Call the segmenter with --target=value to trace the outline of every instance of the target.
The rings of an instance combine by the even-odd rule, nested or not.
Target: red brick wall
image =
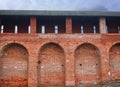
[[[65,66],[64,61],[65,63],[64,59],[65,61],[64,53],[61,47],[58,45],[51,43],[44,45],[40,51],[39,60],[39,65],[38,76],[39,84],[41,85],[45,85],[52,86],[50,85],[54,86],[56,85],[60,86],[64,86],[65,84]]]
[[[27,78],[28,80],[27,74],[28,76],[27,71],[27,66],[28,58],[28,54],[25,48],[20,45],[16,44],[11,44],[6,46],[5,45],[3,52],[1,53],[3,53],[1,57],[0,64],[0,86],[8,86],[6,85],[13,86],[19,86],[26,87],[27,85]]]
[[[68,17],[66,19],[66,32],[67,34],[71,34],[72,32],[72,18]]]
[[[80,46],[76,49],[75,54],[75,63],[76,69],[75,67],[76,75],[76,82],[77,86],[79,84],[87,84],[85,83],[90,84],[98,84],[100,81],[100,76],[101,78],[100,74],[100,70],[101,72],[100,67],[100,53],[98,49],[94,46],[90,44],[84,44]]]
[[[20,81],[18,85],[23,83],[26,84],[27,80],[28,79],[28,83],[29,87],[33,87],[39,84],[44,85],[61,85],[65,84],[66,86],[82,84],[95,84],[100,82],[104,83],[113,80],[118,80],[119,78],[119,68],[118,70],[119,65],[113,65],[111,68],[110,63],[115,64],[115,63],[119,63],[119,47],[120,45],[116,45],[112,48],[110,48],[116,43],[120,41],[119,35],[105,35],[95,34],[97,35],[91,34],[83,34],[85,35],[77,34],[57,34],[59,35],[53,34],[36,35],[20,34],[1,34],[0,37],[0,47],[1,53],[4,48],[5,45],[7,47],[5,52],[4,50],[4,55],[3,57],[0,53],[2,59],[0,65],[1,63],[1,69],[3,66],[3,64],[9,68],[2,69],[4,72],[4,74],[1,70],[1,78],[3,78],[3,84],[5,80],[6,82],[12,81],[16,80],[15,84],[11,83],[11,85],[16,85],[17,81]],[[18,43],[22,45],[27,49],[28,53],[28,57],[23,54],[26,53],[26,52],[24,48],[18,45],[13,45],[10,47],[7,45],[10,43]],[[21,67],[24,66],[21,71],[15,69],[15,66]],[[27,63],[27,58],[28,58],[28,73],[27,72],[26,74],[27,69],[25,68]],[[44,67],[42,71],[38,70],[42,68],[42,66],[46,66],[46,70]],[[55,43],[57,44],[51,44],[43,45],[47,43],[52,43],[50,42]],[[9,78],[14,75],[15,75],[13,79],[8,79]],[[82,45],[84,43],[89,43],[93,45],[86,44]],[[10,55],[5,56],[7,52]],[[95,75],[90,73],[94,71]],[[110,52],[110,61],[109,58],[109,50]],[[90,62],[88,63],[84,62],[86,61]],[[115,77],[111,76],[115,74]],[[51,65],[54,63],[56,65]],[[79,73],[83,71],[84,73]],[[6,81],[6,77],[7,75],[7,81]],[[55,69],[59,69],[60,70],[55,70]],[[54,73],[55,74],[50,74],[50,73]],[[114,60],[111,58],[115,58]],[[99,48],[100,52],[98,50]],[[27,79],[27,73],[28,77]]]
[[[32,17],[30,18],[30,22],[31,32],[32,34],[37,33],[36,28],[36,24],[37,20],[36,22],[36,17]]]
[[[111,79],[114,80],[120,80],[120,44],[115,44],[110,50],[109,57],[110,55],[110,65],[111,75]]]
[[[52,23],[52,19],[43,21],[44,19],[39,18],[39,22],[37,19],[37,33],[40,33],[38,28],[41,28],[41,25],[45,25],[47,30],[46,29],[47,34],[22,34],[24,33],[18,34],[11,34],[3,33],[5,34],[0,34],[0,58],[1,56],[0,68],[1,72],[0,73],[1,78],[0,76],[1,81],[0,82],[0,86],[8,84],[11,86],[16,87],[17,85],[24,86],[26,87],[28,84],[28,87],[45,86],[51,85],[60,86],[73,86],[81,84],[86,85],[91,85],[95,84],[104,83],[115,80],[119,80],[119,69],[115,68],[119,68],[119,64],[117,66],[116,63],[119,63],[119,48],[119,44],[113,46],[114,44],[119,43],[120,39],[120,35],[118,34],[90,34],[88,33],[93,32],[89,30],[92,29],[91,24],[87,23],[86,24],[85,29],[86,27],[86,32],[87,34],[72,34],[72,31],[74,32],[73,33],[78,31],[78,25],[74,24],[73,29],[73,30],[72,30],[72,26],[73,20],[72,22],[71,18],[66,19],[66,23],[63,19],[59,22],[56,22],[56,18]],[[60,24],[60,32],[63,33],[69,33],[67,34],[51,34],[49,33],[53,33],[53,27],[54,25],[58,25],[58,29]],[[25,31],[20,31],[22,32],[26,32],[26,26],[23,27],[22,25],[29,25],[28,21],[24,22],[23,21],[19,23]],[[9,32],[13,32],[12,27],[7,26],[9,31]],[[14,66],[16,66],[21,67],[21,71],[19,71],[17,67]],[[102,23],[99,25],[103,25],[106,23]],[[11,23],[12,26],[16,23]],[[18,44],[13,44],[13,43],[17,43]],[[100,28],[101,30],[104,28]],[[11,44],[12,42],[12,45],[8,45]],[[4,23],[7,24],[9,23]],[[4,49],[5,46],[5,51]],[[5,67],[8,66],[7,68]],[[93,73],[90,72],[95,72]]]

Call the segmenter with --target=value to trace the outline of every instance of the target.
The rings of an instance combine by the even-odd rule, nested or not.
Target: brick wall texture
[[[79,28],[75,27],[78,29],[76,31],[72,30],[72,28],[76,26],[76,22],[73,27],[72,25],[72,21],[70,18],[66,18],[66,21],[61,20],[63,24],[64,25],[59,28],[62,29],[59,34],[54,34],[53,31],[49,33],[44,34],[40,34],[38,31],[38,27],[39,27],[39,29],[41,24],[37,25],[35,17],[32,17],[30,20],[31,29],[33,29],[31,33],[29,34],[25,33],[21,33],[15,34],[10,32],[13,32],[12,27],[8,26],[10,31],[5,31],[5,33],[1,34],[0,35],[0,87],[51,87],[55,86],[60,87],[72,87],[80,85],[92,85],[101,84],[113,81],[119,81],[120,79],[120,35],[118,34],[106,34],[105,27],[105,19],[101,19],[100,24],[100,29],[104,29],[103,30],[99,30],[96,34],[90,33],[91,31],[90,32],[87,25],[86,32],[88,32],[83,34],[77,33]],[[22,22],[22,26],[25,30],[26,28]],[[47,25],[46,21],[43,25]],[[25,24],[29,25],[29,22]],[[45,31],[49,32],[49,29]],[[50,26],[49,22],[48,25]],[[52,26],[53,28],[53,23]],[[23,32],[25,31],[24,29]]]
[[[119,56],[120,58],[120,46],[119,42],[120,40],[119,35],[105,35],[95,34],[97,35],[91,34],[86,34],[82,35],[78,34],[47,34],[43,35],[39,34],[34,35],[30,34],[17,34],[19,35],[11,34],[7,34],[7,38],[5,34],[1,34],[0,37],[0,52],[1,50],[0,56],[1,60],[0,61],[0,85],[4,87],[9,84],[10,86],[11,87],[20,87],[24,87],[28,86],[31,87],[36,87],[36,85],[39,85],[40,87],[56,85],[55,86],[65,86],[73,85],[71,86],[82,84],[89,85],[105,83],[105,82],[118,80],[120,79],[120,75],[119,71],[120,65],[119,66],[120,61]]]

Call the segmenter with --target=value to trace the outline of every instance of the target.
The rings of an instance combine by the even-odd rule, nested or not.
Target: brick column
[[[68,17],[66,19],[66,32],[67,34],[71,34],[72,32],[72,19]]]
[[[109,60],[109,53],[107,53],[104,49],[103,52],[101,54],[101,77],[102,83],[105,83],[110,81],[110,73],[111,75],[110,71]]]
[[[36,32],[36,17],[31,17],[30,20],[31,34],[35,34]]]
[[[38,75],[37,70],[38,63],[37,65],[38,57],[38,51],[36,50],[37,46],[35,48],[35,43],[34,45],[30,45],[30,48],[27,50],[29,50],[29,54],[28,65],[28,87],[37,87],[38,84],[37,73]]]
[[[74,87],[75,85],[75,67],[74,54],[74,53],[69,51],[72,49],[68,49],[68,52],[66,53],[65,64],[65,86],[68,87]]]
[[[102,34],[106,34],[107,33],[106,28],[106,19],[104,18],[100,18],[99,20],[100,32]]]

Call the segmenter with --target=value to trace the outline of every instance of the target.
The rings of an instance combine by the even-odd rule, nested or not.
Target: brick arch
[[[12,44],[17,44],[21,46],[25,49],[26,49],[26,50],[29,56],[29,51],[27,47],[24,43],[12,41],[10,41],[8,42],[3,43],[0,47],[0,52],[4,52],[3,51],[5,48],[6,47]]]
[[[52,86],[56,86],[56,85],[60,86],[64,86],[65,84],[65,65],[64,61],[65,63],[65,58],[64,51],[61,46],[55,43],[46,43],[48,44],[44,44],[41,48],[39,52],[38,63],[39,64],[38,67],[39,65],[38,72],[38,82],[39,86],[46,86],[44,85]]]
[[[75,56],[75,67],[76,81],[76,85],[85,84],[98,84],[100,81],[100,70],[101,72],[100,67],[100,53],[99,49],[95,46],[89,43],[84,43],[80,45],[76,48],[74,58]]]
[[[5,45],[2,49],[0,57],[0,86],[16,86],[27,87],[28,83],[28,52],[27,50],[23,45],[15,43],[12,43]]]
[[[111,80],[120,80],[120,43],[116,43],[113,45],[112,46],[109,50],[109,60],[110,66],[111,76]]]
[[[107,53],[109,53],[111,48],[117,44],[119,44],[120,42],[120,41],[116,41],[112,43],[112,45],[111,43],[107,49]]]
[[[61,44],[57,42],[47,41],[49,42],[46,42],[42,43],[39,50],[38,49],[39,54],[41,50],[45,45],[50,44],[54,44],[60,47],[63,51],[65,53],[64,46]],[[65,55],[66,54],[64,54],[64,55]]]

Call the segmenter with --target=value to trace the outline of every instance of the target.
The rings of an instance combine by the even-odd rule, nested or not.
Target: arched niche
[[[0,53],[1,53],[0,58],[0,86],[5,87],[10,87],[8,86],[13,87],[11,86],[18,87],[27,87],[28,83],[28,53],[27,49],[23,46],[19,44],[15,43],[10,43],[12,44],[9,44],[3,47],[2,51]]]
[[[39,86],[44,86],[42,85],[46,86],[44,85],[53,86],[57,86],[55,85],[60,86],[64,86],[65,84],[65,66],[64,62],[65,62],[64,60],[65,58],[63,49],[57,44],[53,43],[48,43],[43,46],[41,48],[39,52],[39,58],[38,65],[39,63],[38,74],[38,80]]]
[[[120,43],[118,43],[114,45],[110,48],[109,53],[110,69],[111,71],[111,80],[120,80]]]
[[[85,84],[98,84],[100,81],[100,53],[99,49],[95,46],[91,44],[87,43],[85,43],[81,45],[76,48],[75,53],[75,65],[76,81],[76,85]]]

